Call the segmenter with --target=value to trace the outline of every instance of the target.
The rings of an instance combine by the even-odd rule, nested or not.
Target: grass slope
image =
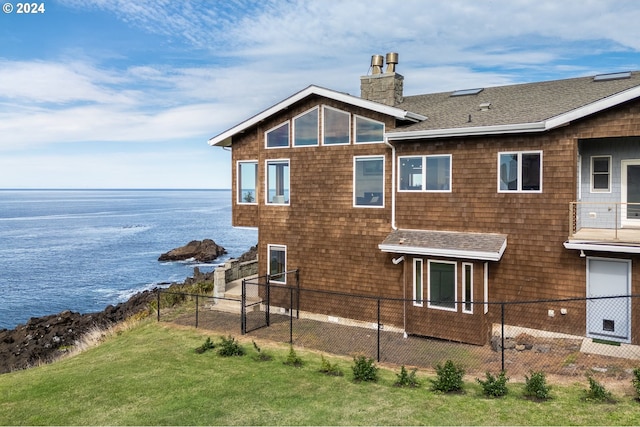
[[[249,355],[224,359],[213,350],[198,355],[194,350],[209,336],[217,343],[221,337],[192,329],[181,329],[147,320],[138,325],[107,338],[104,342],[73,357],[48,365],[0,376],[0,424],[5,425],[420,425],[581,425],[640,425],[640,405],[633,396],[618,396],[617,404],[593,404],[582,399],[586,381],[567,387],[553,387],[553,400],[535,403],[522,398],[522,384],[509,384],[509,394],[504,399],[483,398],[479,385],[472,379],[466,379],[464,394],[445,395],[432,392],[424,374],[417,373],[424,384],[415,390],[393,387],[398,371],[381,369],[378,383],[353,383],[351,370],[352,360],[329,357],[346,374],[342,377],[328,376],[318,372],[321,364],[320,354],[295,349],[306,364],[300,369],[283,364],[290,348],[276,344],[259,343],[263,350],[275,356],[272,361],[258,362],[251,357],[255,352],[250,341],[242,342]]]

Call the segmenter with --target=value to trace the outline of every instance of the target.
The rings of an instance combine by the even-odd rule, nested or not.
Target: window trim
[[[473,294],[474,290],[473,269],[473,263],[463,262],[462,265],[462,312],[468,314],[473,314]],[[466,291],[467,279],[469,279],[470,287],[470,300],[467,299]],[[470,307],[468,310],[466,307],[468,304]],[[467,268],[469,268],[469,272],[467,275]]]
[[[287,246],[280,244],[267,244],[267,273],[270,278],[270,282],[275,283],[282,284],[286,284],[286,280],[287,274],[286,275],[287,267]],[[284,280],[278,280],[271,278],[271,252],[273,248],[281,249],[284,253],[284,270],[281,274],[284,278]]]
[[[291,163],[289,158],[282,158],[280,159],[269,159],[265,160],[265,180],[264,178],[265,186],[265,205],[272,206],[290,206],[291,198],[290,173]],[[269,202],[269,163],[281,163],[286,161],[288,168],[289,180],[289,200],[282,203]]]
[[[353,135],[352,139],[354,144],[358,145],[363,144],[377,144],[384,143],[384,137],[386,129],[385,123],[380,121],[376,120],[363,116],[354,114]],[[368,141],[358,142],[358,118],[370,122],[380,124],[382,125],[382,135],[380,141]]]
[[[412,299],[413,306],[419,307],[423,307],[424,303],[424,264],[423,259],[419,258],[414,258],[413,261],[413,301]],[[419,280],[421,299],[417,299],[418,280],[418,275],[416,269],[419,264],[420,266],[420,271]]]
[[[428,259],[428,288],[428,308],[452,312],[458,312],[458,274],[457,261],[436,260]],[[433,263],[444,264],[454,264],[454,307],[452,308],[444,307],[432,304],[431,289],[431,266]]]
[[[298,148],[311,147],[316,147],[320,145],[320,130],[320,110],[319,106],[316,106],[292,118],[291,135],[291,143],[292,147]],[[307,145],[296,145],[296,120],[310,113],[315,110],[316,112],[316,143]]]
[[[452,154],[434,154],[432,155],[416,155],[398,156],[398,168],[397,166],[398,174],[398,185],[397,192],[418,193],[452,193],[452,171],[453,167],[452,162]],[[449,188],[445,190],[430,190],[426,188],[427,171],[426,162],[428,158],[435,158],[438,157],[449,157]],[[422,164],[422,176],[421,189],[401,189],[400,174],[401,176],[401,160],[409,158],[421,158]]]
[[[258,205],[258,193],[257,193],[259,185],[258,180],[258,164],[259,164],[258,160],[238,160],[236,163],[236,184],[237,188],[236,195],[236,203],[244,205]],[[252,202],[247,202],[243,200],[242,192],[241,165],[244,164],[251,164],[255,165],[255,172],[254,195],[255,200]]]
[[[322,105],[322,115],[321,138],[320,136],[322,146],[344,146],[351,144],[352,131],[351,133],[352,121],[352,117],[351,113],[326,105]],[[348,117],[347,135],[347,143],[325,143],[326,117],[326,111],[329,110],[343,114]]]
[[[590,157],[590,193],[611,193],[612,189],[612,155],[597,155]],[[596,173],[594,167],[594,159],[604,159],[605,157],[608,161],[608,171],[607,169],[608,180],[607,189],[594,189],[594,176]],[[601,172],[599,175],[603,175]]]
[[[384,155],[366,155],[362,156],[353,156],[353,165],[352,188],[352,202],[354,208],[375,208],[380,209],[385,207],[385,172],[386,166],[385,162],[386,156]],[[382,189],[381,193],[382,201],[381,205],[361,205],[357,204],[356,185],[357,162],[360,160],[367,160],[365,159],[374,160],[382,160]]]
[[[543,193],[543,168],[544,164],[543,159],[543,150],[524,150],[522,151],[510,151],[498,152],[497,159],[497,193]],[[522,156],[525,154],[539,154],[540,158],[539,165],[539,190],[522,190]],[[502,155],[513,155],[517,155],[517,190],[502,189],[500,188],[501,178],[500,159]]]
[[[291,125],[290,120],[286,120],[275,126],[269,129],[264,132],[264,141],[266,149],[276,149],[289,148],[291,145]],[[287,146],[278,146],[270,147],[268,144],[268,134],[281,127],[286,125],[290,128],[288,129],[287,142]]]

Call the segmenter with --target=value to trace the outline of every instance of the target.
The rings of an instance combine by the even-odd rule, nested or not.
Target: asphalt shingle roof
[[[395,107],[427,116],[427,120],[398,128],[388,132],[400,132],[515,124],[540,122],[571,111],[640,85],[640,72],[631,72],[630,78],[600,81],[594,81],[593,76],[561,80],[485,88],[476,95],[451,96],[452,92],[408,96]],[[484,111],[479,106],[484,103],[490,103],[488,110]]]

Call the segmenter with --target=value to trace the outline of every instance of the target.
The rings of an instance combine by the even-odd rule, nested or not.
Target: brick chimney
[[[373,55],[371,59],[371,75],[361,76],[361,98],[377,102],[391,106],[395,106],[403,101],[403,76],[395,72],[395,67],[398,62],[398,53],[388,53],[386,56],[387,68],[383,74],[382,70],[384,59],[381,55]]]

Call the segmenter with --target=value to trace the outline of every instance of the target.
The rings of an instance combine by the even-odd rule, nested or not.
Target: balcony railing
[[[640,243],[640,203],[600,202],[570,202],[569,219],[570,229],[569,240],[604,241],[622,243]]]

